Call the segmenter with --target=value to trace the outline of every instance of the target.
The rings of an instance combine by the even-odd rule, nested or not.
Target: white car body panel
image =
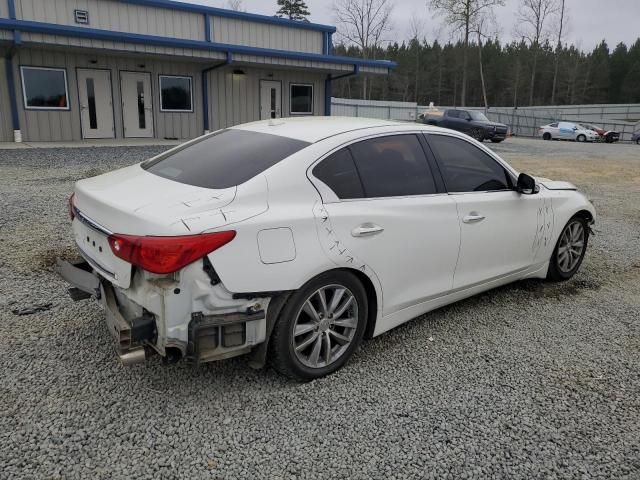
[[[313,143],[236,187],[213,189],[191,186],[157,176],[136,165],[76,183],[75,204],[79,212],[113,233],[161,236],[188,235],[233,229],[238,233],[232,241],[207,256],[221,281],[213,287],[199,260],[171,275],[154,275],[132,266],[111,254],[104,235],[96,245],[84,241],[88,227],[77,218],[73,221],[76,240],[84,257],[113,271],[111,276],[97,268],[97,273],[115,286],[121,304],[133,313],[144,309],[158,318],[158,344],[153,347],[162,354],[170,346],[186,351],[192,314],[217,315],[260,309],[267,311],[272,297],[278,293],[294,291],[319,274],[337,268],[348,269],[369,280],[378,300],[374,336],[428,311],[491,288],[524,278],[544,277],[560,230],[575,213],[586,209],[595,220],[594,207],[569,183],[539,179],[539,193],[527,196],[511,191],[423,195],[371,199],[339,200],[330,188],[313,176],[312,167],[339,148],[350,143],[377,136],[402,133],[440,133],[472,142],[517,177],[517,172],[485,146],[470,140],[466,135],[435,127],[356,118],[306,118],[256,122],[232,128],[279,135]],[[245,350],[264,341],[267,335],[264,319],[247,321]],[[354,228],[382,227],[380,233],[354,237]],[[482,221],[467,223],[465,217],[475,214],[484,217]],[[169,155],[183,145],[158,157]]]

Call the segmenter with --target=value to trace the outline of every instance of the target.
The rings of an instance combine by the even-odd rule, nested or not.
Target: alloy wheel
[[[557,251],[557,264],[559,269],[565,273],[571,272],[579,263],[585,246],[585,231],[581,222],[577,221],[573,221],[568,224],[562,232],[559,245]]]
[[[358,303],[352,292],[344,286],[337,284],[331,284],[320,288],[310,295],[303,304],[296,317],[292,334],[293,349],[298,360],[304,365],[310,368],[320,368],[330,365],[339,359],[347,350],[353,341],[358,327]]]

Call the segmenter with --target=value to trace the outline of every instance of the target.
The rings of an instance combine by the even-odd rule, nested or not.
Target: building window
[[[191,77],[179,76],[164,76],[159,76],[160,86],[160,106],[162,112],[193,112],[192,93],[192,81]]]
[[[290,84],[290,114],[305,114],[309,115],[313,114],[313,85],[309,84]]]
[[[68,97],[68,90],[66,70],[55,68],[27,67],[22,66],[21,70],[24,104],[26,109],[61,110],[69,110]]]

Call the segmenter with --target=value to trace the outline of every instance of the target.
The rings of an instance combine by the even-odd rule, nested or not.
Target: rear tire
[[[583,134],[581,134],[575,139],[579,142],[585,142],[586,140],[586,136]]]
[[[335,271],[321,274],[304,285],[291,296],[277,319],[269,345],[269,360],[274,369],[285,376],[301,381],[308,381],[326,376],[341,368],[350,358],[361,342],[365,331],[368,315],[368,307],[366,291],[360,281],[351,273],[344,271]]]
[[[503,139],[491,139],[491,142],[494,143],[499,143],[503,141]]]
[[[550,261],[547,279],[553,281],[564,281],[569,279],[577,272],[580,267],[587,249],[589,234],[589,228],[587,220],[583,217],[579,216],[574,216],[568,222],[563,229],[559,237]]]
[[[545,132],[543,135],[543,140],[547,140],[547,141],[552,139],[552,137],[550,133],[549,132]]]

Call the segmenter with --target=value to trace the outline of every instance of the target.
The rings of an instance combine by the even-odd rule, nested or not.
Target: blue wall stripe
[[[194,40],[178,39],[151,35],[111,31],[30,21],[4,19],[0,19],[0,29],[19,30],[25,32],[30,32],[114,41],[157,45],[180,48],[188,48],[227,52],[238,54],[254,55],[308,61],[312,61],[386,68],[394,68],[398,65],[394,62],[383,60],[367,60],[349,57],[336,56],[252,47]]]

